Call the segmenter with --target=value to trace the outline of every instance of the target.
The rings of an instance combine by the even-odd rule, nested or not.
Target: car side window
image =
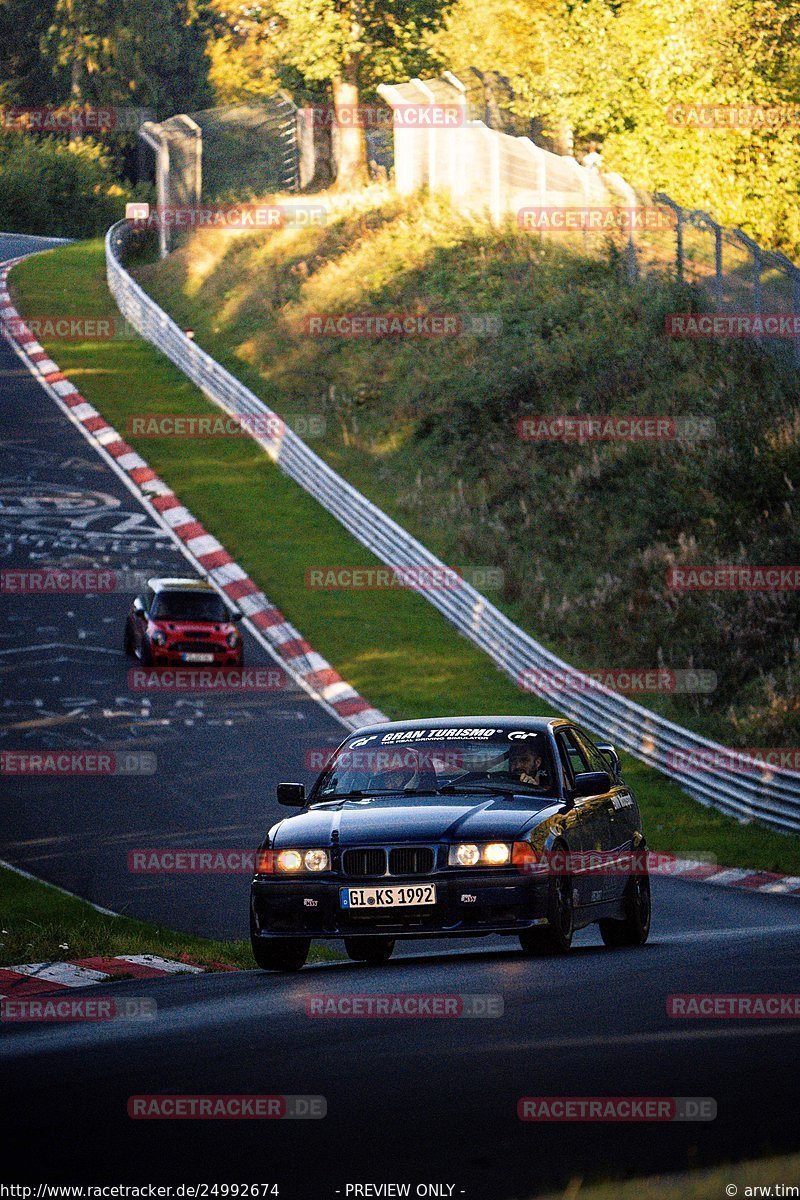
[[[585,733],[583,730],[575,729],[574,736],[578,743],[581,747],[589,763],[589,769],[593,771],[599,771],[610,772],[610,764]]]
[[[153,612],[155,601],[155,594],[153,590],[149,588],[147,588],[144,594],[145,609],[148,614],[152,614]]]
[[[557,742],[564,772],[569,786],[573,785],[575,776],[590,769],[584,754],[574,736],[572,730],[566,730],[557,733]]]

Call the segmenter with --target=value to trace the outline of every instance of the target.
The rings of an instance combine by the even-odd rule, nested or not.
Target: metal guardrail
[[[778,767],[768,767],[754,760],[729,766],[724,756],[735,753],[674,723],[597,683],[569,666],[523,631],[467,582],[459,578],[452,587],[414,588],[511,678],[558,709],[678,782],[697,800],[744,821],[757,820],[785,832],[800,832],[800,774]],[[143,337],[159,349],[218,406],[229,414],[254,418],[270,432],[251,434],[281,470],[302,487],[384,564],[440,573],[445,565],[331,468],[266,405],[185,334],[127,273],[121,261],[130,227],[125,220],[110,228],[105,242],[108,285],[123,315]]]

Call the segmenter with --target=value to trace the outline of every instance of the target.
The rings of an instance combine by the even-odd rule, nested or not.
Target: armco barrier
[[[740,770],[717,766],[679,765],[676,755],[726,755],[724,747],[683,728],[603,686],[579,691],[564,676],[580,681],[585,678],[525,633],[463,579],[454,587],[417,590],[517,683],[523,679],[536,680],[531,690],[559,710],[678,781],[696,799],[744,821],[757,820],[783,831],[800,832],[800,774],[754,762]],[[140,334],[172,360],[212,401],[229,414],[260,416],[259,426],[283,429],[279,436],[252,435],[281,470],[319,501],[352,535],[387,565],[440,569],[445,565],[333,470],[294,433],[277,421],[264,420],[277,415],[188,337],[127,273],[121,261],[130,227],[125,220],[110,228],[106,240],[107,279],[120,310]]]

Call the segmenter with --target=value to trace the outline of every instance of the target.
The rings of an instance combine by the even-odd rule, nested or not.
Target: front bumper
[[[341,887],[374,887],[389,882],[385,879],[276,879],[261,877],[254,879],[251,891],[251,931],[257,937],[302,935],[323,939],[377,934],[392,937],[473,936],[484,933],[515,933],[543,922],[547,912],[548,880],[522,878],[517,870],[440,873],[425,876],[391,877],[392,886],[435,884],[438,896],[435,905],[393,909],[343,910],[339,897]]]
[[[152,659],[153,665],[162,666],[194,668],[198,669],[225,666],[236,666],[241,664],[242,650],[240,646],[231,649],[226,646],[212,644],[203,652],[213,656],[211,662],[184,661],[183,652],[171,650],[169,646],[159,647],[155,645],[151,646]]]

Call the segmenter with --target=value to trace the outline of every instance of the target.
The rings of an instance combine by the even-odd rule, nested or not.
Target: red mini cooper
[[[243,666],[243,640],[234,622],[241,619],[241,614],[231,612],[218,592],[204,580],[179,578],[154,578],[149,580],[144,593],[136,597],[127,616],[124,635],[125,653],[137,657],[144,665],[211,664]]]

